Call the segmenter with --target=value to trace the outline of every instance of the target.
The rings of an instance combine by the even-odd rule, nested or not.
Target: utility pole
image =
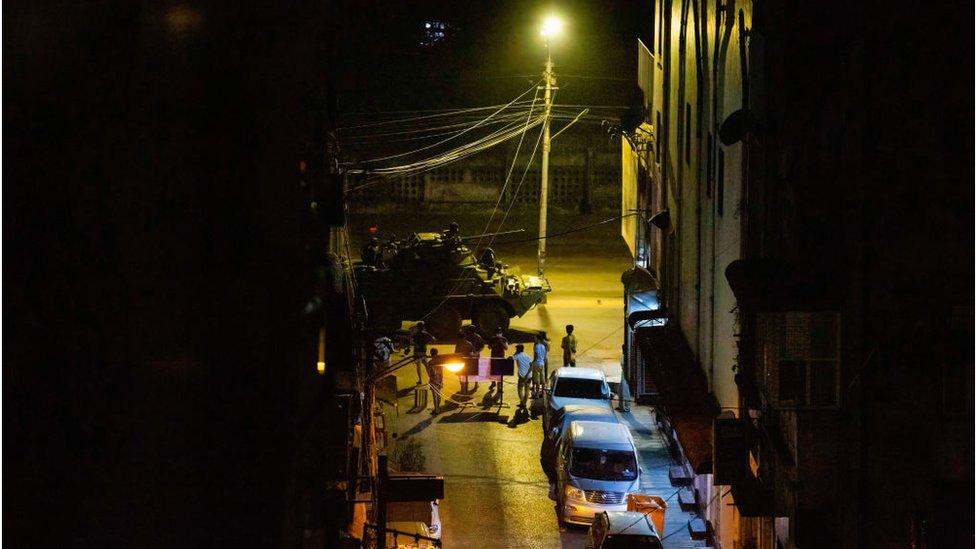
[[[547,43],[547,60],[543,75],[545,82],[545,90],[544,94],[545,110],[543,125],[543,139],[542,160],[540,184],[540,206],[539,229],[538,260],[538,275],[544,276],[546,253],[546,238],[548,187],[549,155],[551,146],[550,133],[550,127],[552,100],[552,90],[556,89],[551,54]]]

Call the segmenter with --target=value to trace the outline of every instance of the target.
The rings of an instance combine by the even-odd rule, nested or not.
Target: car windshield
[[[650,536],[637,536],[618,535],[611,536],[604,541],[601,547],[605,549],[628,549],[632,548],[649,549],[661,549],[662,545],[657,538]]]
[[[580,379],[579,378],[560,378],[557,382],[553,394],[557,397],[563,397],[589,399],[605,399],[609,398],[609,389],[603,381],[598,379]]]
[[[632,481],[637,479],[637,473],[638,469],[634,452],[619,450],[609,450],[586,448],[574,448],[572,455],[571,475],[578,477],[598,480],[619,481]]]

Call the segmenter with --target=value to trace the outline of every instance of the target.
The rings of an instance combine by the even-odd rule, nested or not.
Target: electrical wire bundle
[[[404,177],[426,172],[480,153],[524,134],[531,128],[541,126],[545,115],[535,113],[538,88],[533,86],[505,105],[440,111],[429,114],[366,123],[340,128],[340,137],[343,142],[361,150],[386,147],[392,142],[437,140],[408,151],[368,158],[343,164],[347,172],[375,176],[349,191],[355,191],[384,179]],[[522,99],[532,91],[537,92],[531,101]]]

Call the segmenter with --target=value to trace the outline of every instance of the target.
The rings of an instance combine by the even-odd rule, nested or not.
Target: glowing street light
[[[452,373],[456,373],[460,371],[465,367],[465,362],[454,361],[452,362],[447,362],[442,365],[446,370]]]
[[[542,159],[540,183],[540,199],[539,238],[537,256],[537,271],[540,276],[544,276],[546,255],[547,218],[549,155],[551,147],[550,128],[553,90],[557,89],[549,44],[550,40],[561,34],[564,24],[562,19],[555,15],[549,15],[543,20],[541,34],[546,40],[547,59],[543,76],[545,83],[544,93],[545,109],[543,124],[542,146]]]
[[[541,31],[541,36],[548,38],[558,36],[562,31],[564,24],[560,17],[553,15],[549,15],[543,21]]]

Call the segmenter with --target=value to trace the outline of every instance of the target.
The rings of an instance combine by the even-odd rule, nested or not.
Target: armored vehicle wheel
[[[462,325],[462,317],[455,307],[448,305],[443,305],[427,318],[427,327],[434,336],[440,340],[451,340],[457,337]]]
[[[510,323],[510,316],[508,311],[502,303],[495,301],[488,301],[477,305],[474,317],[475,323],[482,332],[488,335],[494,335],[496,329],[500,327],[504,330],[508,330]]]

